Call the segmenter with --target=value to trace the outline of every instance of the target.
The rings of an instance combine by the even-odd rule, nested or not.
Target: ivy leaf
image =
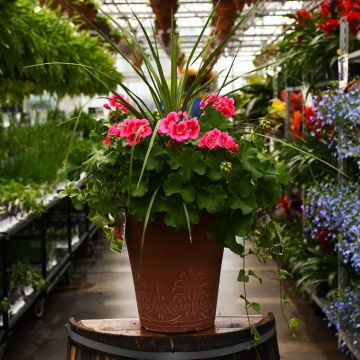
[[[242,282],[249,282],[249,277],[246,273],[244,269],[241,269],[239,272],[238,276],[237,281]]]
[[[89,215],[89,219],[96,225],[100,227],[103,227],[109,224],[109,219],[108,219],[104,216],[96,212],[94,213],[91,212]]]
[[[222,186],[218,185],[210,185],[204,190],[206,191],[199,192],[197,200],[198,202],[199,209],[204,209],[210,213],[214,213],[222,209],[228,196],[227,192],[223,188]]]
[[[298,318],[292,318],[288,320],[288,325],[289,329],[293,331],[295,330],[300,326],[301,322]]]
[[[259,340],[260,342],[261,336],[257,329],[255,325],[251,325],[250,327],[250,331],[254,342],[257,343]]]
[[[284,305],[289,304],[290,302],[289,297],[285,294],[283,294],[281,299],[281,303]]]
[[[260,314],[262,310],[262,308],[261,304],[255,302],[251,302],[250,305],[251,308],[256,312]]]
[[[250,270],[248,272],[249,277],[250,276],[252,276],[259,280],[260,284],[262,284],[262,278],[259,277],[254,271]]]

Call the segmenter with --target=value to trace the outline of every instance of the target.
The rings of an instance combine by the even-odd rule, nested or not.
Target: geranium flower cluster
[[[338,250],[343,254],[344,262],[351,265],[356,271],[360,271],[360,225],[359,221],[360,215],[360,191],[359,184],[355,183],[345,183],[340,186],[334,181],[321,184],[317,187],[310,188],[307,192],[305,198],[305,206],[304,210],[306,219],[305,226],[305,231],[313,240],[321,242],[325,241],[332,244],[333,249]]]
[[[352,343],[352,346],[360,352],[360,284],[358,283],[351,286],[345,287],[336,299],[332,300],[327,307],[325,307],[324,311],[328,318],[330,325],[335,325],[338,330],[343,330]]]
[[[159,133],[163,135],[167,135],[173,140],[180,143],[185,141],[189,139],[197,140],[200,130],[200,126],[197,119],[193,118],[189,119],[187,112],[170,112],[167,116],[160,121]]]
[[[108,103],[105,103],[103,106],[104,108],[110,110],[114,110],[111,108],[119,109],[123,112],[125,113],[129,113],[130,111],[128,108],[119,101],[119,96],[125,101],[130,104],[130,100],[127,98],[122,94],[118,94],[118,96],[114,95],[110,96],[108,99]]]
[[[171,140],[168,144],[177,143],[183,143],[189,140],[198,140],[197,146],[200,148],[206,148],[212,150],[222,148],[234,153],[238,151],[238,146],[233,137],[226,132],[222,132],[216,128],[207,132],[199,139],[200,129],[199,121],[196,117],[190,118],[186,111],[173,112],[169,113],[166,117],[160,120],[158,134],[168,136]],[[138,144],[142,138],[146,138],[152,134],[152,130],[148,119],[141,119],[131,118],[110,126],[103,144],[111,145],[113,138],[127,138],[127,145],[131,145]],[[204,103],[204,107],[212,103],[214,108],[221,112],[224,117],[234,113],[234,100],[227,97],[220,97],[213,93]],[[118,108],[117,99],[111,97],[111,104]]]
[[[112,142],[111,137],[121,138],[126,138],[128,145],[138,144],[141,139],[151,135],[152,131],[149,121],[145,119],[138,119],[134,118],[132,119],[128,119],[121,122],[117,124],[112,125],[109,129],[106,138],[103,142],[105,144],[111,145]]]
[[[220,97],[217,93],[211,93],[207,98],[202,101],[200,105],[200,109],[204,110],[208,105],[212,104],[212,108],[216,109],[221,112],[223,116],[228,118],[233,116],[235,112],[235,108],[234,99],[229,97],[225,96]]]
[[[224,148],[231,152],[238,152],[238,144],[236,144],[232,136],[231,136],[226,132],[222,132],[216,128],[212,130],[205,133],[199,140],[198,147],[201,148],[207,148],[213,150],[219,148]]]
[[[360,143],[359,139],[360,123],[360,86],[348,92],[341,90],[335,90],[329,91],[314,99],[314,118],[316,118],[317,123],[322,125],[312,129],[310,134],[313,136],[320,134],[329,141],[329,147],[334,149],[334,155],[337,157],[341,156],[345,158],[353,158],[357,159],[360,168]]]

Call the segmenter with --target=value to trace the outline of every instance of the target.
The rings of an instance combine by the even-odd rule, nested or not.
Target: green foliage
[[[284,165],[289,175],[294,183],[303,185],[307,184],[311,184],[324,178],[328,174],[335,175],[336,171],[337,160],[334,157],[331,150],[326,142],[320,139],[319,140],[311,136],[308,136],[303,139],[296,139],[293,143],[294,147],[279,145],[274,154]],[[334,169],[331,168],[323,162],[315,161],[317,160],[314,156],[334,166]],[[303,152],[299,152],[300,148]]]
[[[40,292],[46,288],[46,280],[42,276],[40,270],[34,269],[30,264],[26,262],[22,262],[18,261],[11,265],[10,276],[10,281],[12,284],[12,286],[23,286],[32,285],[36,290]]]
[[[337,259],[336,254],[326,248],[323,248],[321,244],[313,240],[304,239],[300,232],[289,227],[284,232],[282,243],[284,250],[283,260],[288,264],[298,287],[302,290],[311,289],[321,297],[325,297],[336,289],[337,277]]]
[[[47,123],[31,127],[23,126],[0,128],[0,141],[2,153],[2,157],[0,160],[0,178],[7,179],[17,179],[24,183],[27,181],[39,183],[44,182],[54,182],[57,178],[57,170],[62,167],[68,151],[72,134],[72,129],[62,128],[62,125],[58,126],[50,120]],[[76,171],[89,152],[90,142],[80,139],[80,132],[73,143],[73,150],[68,160],[68,169],[73,175],[72,179],[76,179]]]
[[[113,60],[110,55],[97,39],[84,32],[79,33],[64,19],[59,18],[49,10],[36,7],[36,2],[32,0],[19,0],[9,3],[0,3],[0,10],[1,14],[0,23],[0,102],[18,102],[30,94],[41,94],[45,91],[58,94],[59,96],[84,94],[91,95],[98,93],[103,94],[108,92],[108,86],[113,87],[121,79],[120,75],[115,69]],[[28,68],[23,67],[50,62],[78,63],[93,67],[99,72],[106,73],[115,79],[103,76],[103,83],[95,81],[83,67],[76,65],[47,65]]]
[[[151,138],[141,139],[140,144],[132,148],[123,144],[122,139],[114,138],[111,146],[105,146],[100,143],[92,149],[87,161],[83,163],[82,170],[92,174],[85,181],[85,188],[79,189],[72,184],[68,186],[62,196],[69,195],[77,206],[86,203],[90,206],[92,219],[101,219],[101,225],[107,229],[113,225],[119,205],[129,205],[128,212],[139,220],[144,221],[151,196],[159,188],[157,195],[153,200],[152,210],[149,216],[150,221],[164,213],[166,224],[177,229],[191,227],[198,222],[202,213],[214,214],[216,220],[209,232],[210,237],[228,247],[239,255],[243,255],[243,247],[235,242],[235,236],[247,236],[252,233],[256,237],[261,234],[258,246],[265,244],[267,249],[273,248],[271,244],[278,229],[270,223],[263,232],[258,230],[258,215],[259,203],[264,210],[270,210],[279,199],[282,184],[284,180],[283,171],[265,149],[264,145],[259,149],[259,145],[244,138],[239,140],[239,153],[231,153],[224,149],[213,151],[198,148],[192,143],[164,146],[162,137],[155,137],[141,182],[137,185]],[[104,126],[100,123],[93,135],[97,139],[103,136]],[[224,172],[220,165],[225,161],[232,165]],[[133,162],[130,161],[130,152],[133,152]],[[187,214],[184,210],[182,204],[186,204]],[[132,166],[130,179],[129,177],[130,163]],[[131,202],[127,204],[130,191]],[[105,121],[105,129],[110,125]]]
[[[236,115],[234,120],[240,125],[245,124],[245,125],[252,124],[257,124],[258,120],[266,114],[269,102],[273,97],[273,88],[272,77],[269,77],[262,79],[255,83],[250,83],[247,85],[240,88],[238,93],[234,94],[235,103],[236,107]]]
[[[39,198],[47,193],[51,192],[51,188],[48,184],[39,185],[35,183],[31,183],[23,184],[14,180],[6,180],[0,178],[0,219],[9,215],[15,215],[20,212],[30,212],[36,215],[42,214],[43,204]]]

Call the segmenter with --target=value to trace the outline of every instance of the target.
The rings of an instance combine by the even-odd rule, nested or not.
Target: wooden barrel
[[[247,316],[217,317],[213,328],[199,332],[180,334],[167,334],[151,332],[141,328],[138,319],[123,319],[83,320],[77,321],[72,317],[66,326],[68,342],[67,360],[126,360],[130,359],[153,360],[193,360],[197,359],[246,360],[280,360],[277,341],[274,315],[270,313],[266,316],[250,316],[250,323],[256,327],[261,337],[255,348],[251,348],[251,337]]]

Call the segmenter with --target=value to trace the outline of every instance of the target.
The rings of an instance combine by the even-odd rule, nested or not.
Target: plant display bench
[[[275,320],[273,314],[270,313],[266,316],[250,316],[250,325],[255,325],[261,336],[256,348],[248,349],[251,345],[251,336],[247,316],[217,317],[214,327],[204,331],[180,334],[165,334],[152,332],[142,329],[137,318],[93,320],[76,320],[72,317],[66,326],[68,338],[68,345],[67,360],[91,359],[104,360],[120,360],[133,359],[156,360],[188,360],[192,359],[255,360],[258,354],[262,360],[280,360],[277,341]]]
[[[92,239],[98,229],[87,218],[87,212],[74,210],[69,199],[63,199],[58,196],[58,190],[44,198],[44,209],[42,215],[37,217],[32,214],[20,214],[16,216],[10,216],[0,221],[0,308],[0,345],[6,342],[7,336],[28,311],[33,310],[35,316],[39,318],[43,315],[46,296],[61,279],[68,280],[72,269],[72,261],[75,255],[90,256],[93,251]],[[40,288],[36,288],[29,283],[15,282],[12,272],[23,263],[27,265],[26,270],[38,273],[44,285]],[[8,308],[3,307],[6,299]]]

